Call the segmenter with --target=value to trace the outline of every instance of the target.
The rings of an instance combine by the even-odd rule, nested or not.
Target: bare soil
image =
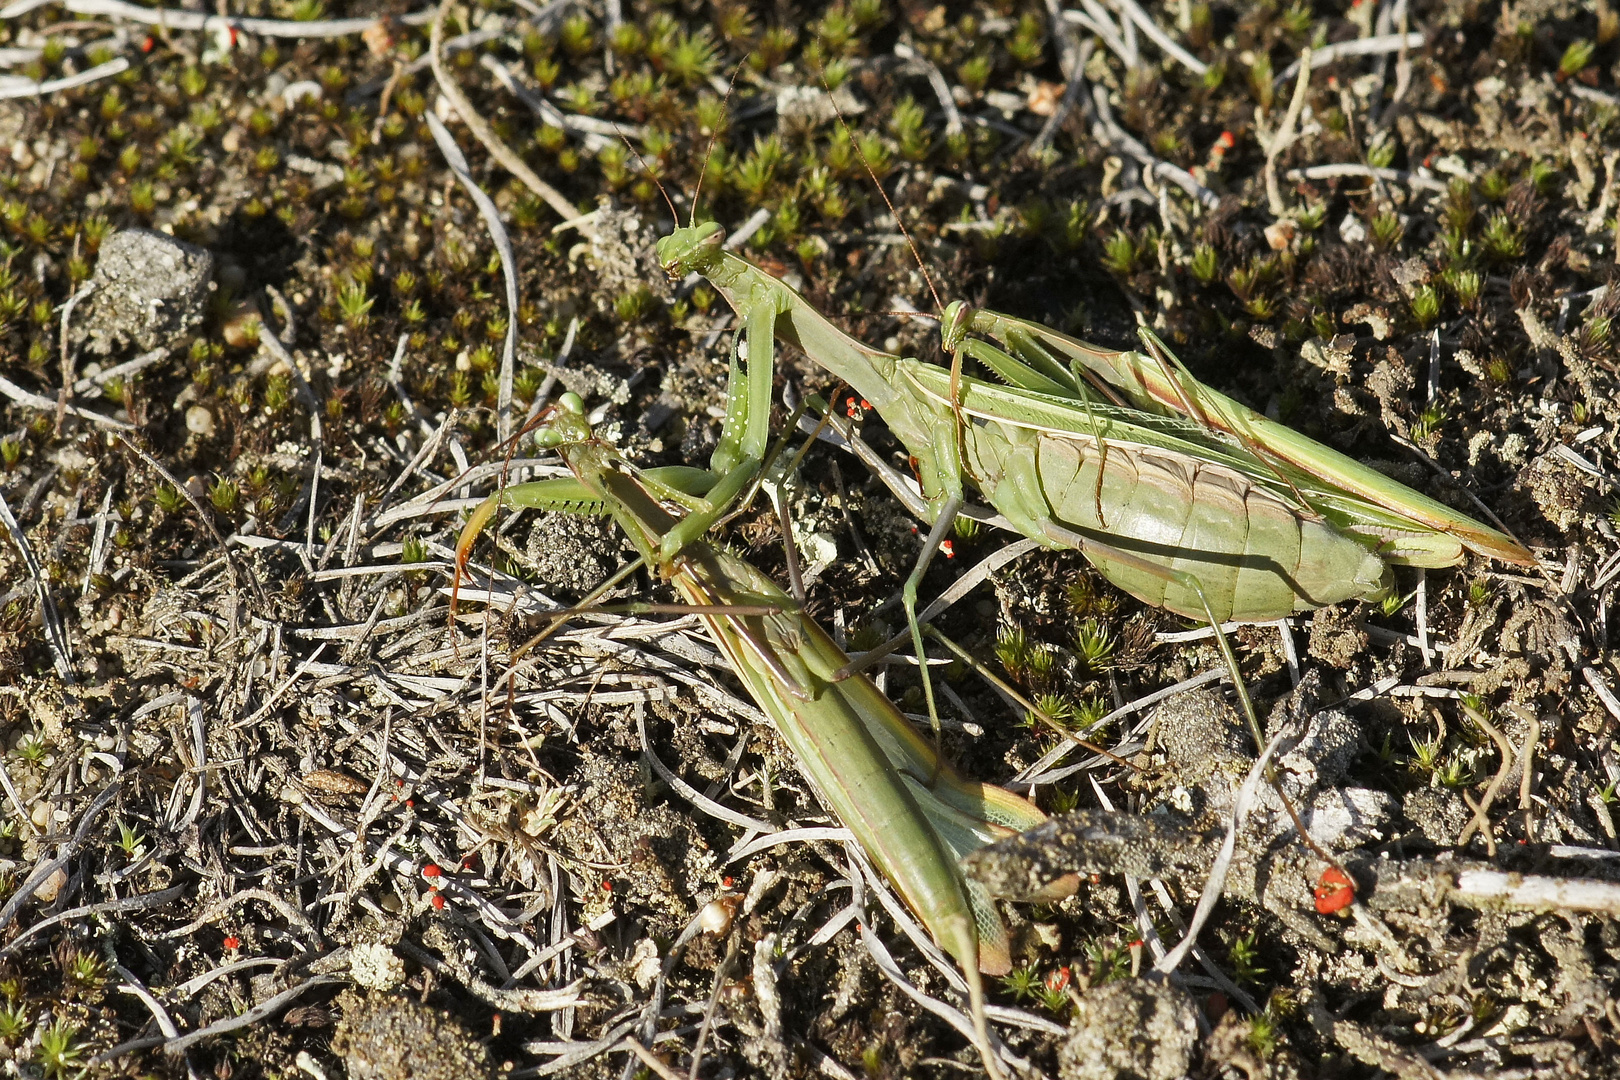
[[[629,557],[610,524],[563,514],[507,514],[475,551],[476,587],[449,618],[451,550],[466,514],[501,479],[498,409],[504,337],[516,326],[515,408],[577,390],[625,455],[641,465],[706,464],[720,429],[733,314],[708,286],[665,282],[650,249],[692,206],[734,231],[764,211],[740,248],[865,342],[937,359],[937,300],[964,299],[1119,348],[1151,325],[1200,379],[1469,514],[1494,514],[1542,563],[1397,572],[1398,595],[1292,619],[1293,659],[1275,626],[1235,632],[1244,676],[1275,726],[1304,739],[1286,763],[1301,802],[1319,816],[1364,902],[1322,915],[1311,896],[1323,867],[1270,811],[1238,844],[1239,869],[1175,984],[1136,979],[1191,912],[1253,750],[1219,697],[1174,698],[1147,748],[1148,712],[1094,735],[1129,750],[1135,770],[1102,760],[1033,789],[1042,808],[1173,812],[1180,848],[1088,848],[1072,900],[1007,906],[1018,968],[992,994],[1023,1019],[996,1028],[1033,1073],[1078,1076],[1608,1076],[1620,1060],[1616,666],[1606,618],[1620,563],[1615,486],[1620,145],[1620,13],[1600,1],[1143,4],[1192,64],[1171,57],[1117,8],[1090,3],[1057,24],[1042,4],[476,4],[450,7],[444,69],[503,140],[578,213],[571,223],[492,158],[438,92],[425,17],[408,6],[245,0],[232,14],[275,20],[392,16],[334,37],[193,28],[210,4],[158,25],[140,9],[43,3],[0,24],[0,484],[8,540],[0,548],[0,898],[0,1053],[10,1076],[402,1077],[447,1075],[957,1076],[982,1070],[969,1042],[886,973],[853,924],[817,938],[851,903],[912,988],[959,1008],[960,997],[859,882],[841,845],[817,839],[731,860],[752,819],[777,827],[833,825],[692,617],[584,614],[514,665],[512,651]],[[940,620],[940,627],[1048,709],[1090,718],[1221,664],[1210,640],[1111,587],[1075,554],[1039,552],[1012,563]],[[921,546],[915,523],[858,462],[817,445],[788,493],[814,615],[859,649],[903,625],[892,598]],[[969,672],[951,668],[946,749],[965,774],[1003,784],[1059,743]],[[439,115],[510,232],[519,302],[510,314],[499,252],[428,128]],[[773,576],[785,570],[778,525],[762,499],[722,539]],[[932,597],[1006,538],[963,532],[923,586]],[[776,389],[827,392],[826,373],[789,350]],[[885,687],[912,714],[923,704],[912,670],[892,666]],[[862,431],[899,468],[905,455],[870,413]],[[520,447],[510,482],[558,472]],[[1287,70],[1305,50],[1336,52],[1302,83]],[[123,58],[128,67],[64,89],[54,82]],[[621,597],[671,601],[667,588],[635,578]],[[1141,903],[1121,871],[1164,876]]]

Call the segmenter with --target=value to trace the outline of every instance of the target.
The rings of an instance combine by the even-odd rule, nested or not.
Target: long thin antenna
[[[936,306],[936,312],[943,313],[944,305],[911,234],[904,224],[853,133],[823,73],[821,81],[835,112],[842,130],[851,143],[878,192],[891,214],[924,278]]]
[[[691,209],[689,215],[688,228],[695,224],[695,217],[702,187],[715,144],[720,134],[718,127],[711,135],[704,157],[696,187],[693,193]],[[722,106],[726,106],[746,61],[740,61],[735,68],[728,83],[726,93],[722,99]]]
[[[634,146],[621,129],[618,133],[621,140],[635,157],[642,168],[653,181],[669,207],[674,221],[678,223],[679,218],[678,211],[669,194],[657,177],[656,173],[649,167],[646,159]]]

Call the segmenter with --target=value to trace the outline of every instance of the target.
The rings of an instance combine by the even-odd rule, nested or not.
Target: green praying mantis
[[[923,496],[912,508],[933,526],[901,595],[914,648],[924,657],[916,604],[921,578],[964,504],[968,481],[1018,531],[1050,548],[1079,550],[1111,582],[1147,603],[1210,623],[1257,741],[1260,727],[1219,624],[1227,620],[1269,621],[1354,598],[1376,597],[1390,588],[1390,565],[1441,567],[1457,564],[1469,549],[1522,565],[1535,561],[1519,542],[1247,408],[1193,379],[1146,333],[1149,353],[1099,349],[1031,322],[953,304],[944,313],[941,330],[950,368],[876,350],[848,336],[783,282],[722,247],[718,223],[683,226],[658,242],[658,258],[672,280],[696,273],[708,279],[739,315],[747,368],[733,350],[726,422],[712,461],[717,492],[740,490],[757,475],[763,446],[731,419],[769,409],[775,339],[794,346],[866,399],[909,453]],[[1000,385],[964,374],[964,355],[981,362],[1003,381]],[[930,718],[939,724],[925,662],[921,669]],[[696,528],[714,520],[718,508],[708,505],[687,522]],[[690,537],[666,535],[666,557]]]
[[[1186,418],[1253,451],[1313,511],[1323,515],[1390,564],[1439,569],[1462,562],[1465,549],[1518,565],[1536,566],[1535,557],[1513,537],[1477,521],[1239,403],[1193,378],[1145,327],[1141,333],[1149,352],[1104,349],[1078,340],[1034,322],[984,310],[972,310],[959,301],[947,307],[943,321],[942,342],[958,372],[964,351],[1018,388],[1086,401],[1095,393],[1112,402],[1151,414]],[[1018,357],[1010,365],[1005,351],[968,336],[971,331],[993,337]]]
[[[665,556],[663,544],[683,524],[663,504],[707,507],[711,501],[690,492],[709,488],[707,476],[689,469],[631,471],[607,445],[594,437],[578,396],[568,392],[536,418],[536,443],[560,453],[576,477],[509,487],[485,500],[465,525],[457,550],[458,579],[473,542],[500,505],[608,513],[622,527],[648,568],[670,581],[705,623],[712,639],[787,743],[822,800],[851,832],[965,974],[979,1050],[992,1077],[1002,1075],[989,1040],[981,973],[1004,974],[1011,968],[1006,929],[983,887],[965,880],[956,861],[960,856],[1041,823],[1046,818],[1032,803],[1004,789],[964,779],[952,769],[868,678],[839,676],[849,658],[789,595],[747,563],[695,537]]]
[[[741,334],[730,358],[726,417],[709,469],[648,470],[634,476],[608,462],[574,404],[550,414],[545,439],[564,452],[584,488],[560,489],[553,481],[507,488],[478,508],[463,533],[458,564],[497,506],[598,507],[614,514],[643,555],[698,608],[734,668],[801,757],[807,774],[970,978],[981,1051],[991,1072],[978,972],[1002,963],[993,910],[967,893],[943,835],[983,837],[1021,822],[979,784],[963,807],[940,795],[963,784],[829,640],[768,580],[701,539],[759,477],[766,459],[776,339],[799,348],[870,403],[908,452],[923,495],[908,502],[932,528],[901,594],[932,720],[939,727],[916,608],[919,583],[974,486],[1016,530],[1051,548],[1080,550],[1111,582],[1144,601],[1210,623],[1251,730],[1259,737],[1259,723],[1220,623],[1269,620],[1388,590],[1392,565],[1453,566],[1470,550],[1524,565],[1535,560],[1517,541],[1252,411],[1196,381],[1148,334],[1146,352],[1101,350],[1026,321],[952,304],[941,322],[950,368],[875,350],[846,335],[785,284],[723,248],[717,223],[680,227],[657,246],[670,277],[705,276],[740,314]],[[970,356],[1004,382],[976,379],[963,371]],[[690,512],[676,519],[658,501],[676,501]],[[738,613],[765,596],[768,615]],[[962,832],[960,814],[979,823]],[[1026,803],[1022,822],[1039,820]]]

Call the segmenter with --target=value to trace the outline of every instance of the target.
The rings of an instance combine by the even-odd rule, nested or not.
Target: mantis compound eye
[[[576,392],[566,391],[559,398],[557,403],[560,409],[576,415],[583,415],[585,410],[583,400]]]
[[[951,352],[958,348],[971,327],[972,309],[962,301],[954,301],[946,308],[942,320],[942,336],[945,350]]]

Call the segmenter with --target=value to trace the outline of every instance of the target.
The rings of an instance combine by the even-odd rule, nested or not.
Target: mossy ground
[[[73,684],[54,671],[38,596],[14,548],[0,550],[0,703],[8,775],[35,827],[7,815],[10,888],[83,824],[59,908],[186,886],[178,901],[65,919],[0,957],[0,1042],[32,1075],[63,1076],[152,1026],[114,962],[163,997],[182,1032],[227,1018],[307,975],[311,949],[422,942],[475,916],[465,897],[484,894],[540,946],[577,934],[526,986],[585,979],[579,1009],[532,1016],[495,1006],[407,958],[408,991],[452,1013],[517,1070],[551,1061],[542,1043],[594,1039],[647,1002],[658,957],[710,898],[775,876],[736,928],[703,1073],[810,1075],[812,1046],[865,1076],[950,1075],[977,1065],[960,1038],[893,988],[848,934],[803,952],[777,977],[786,1050],[773,1051],[747,961],[767,933],[797,945],[836,910],[845,857],[833,847],[783,848],[725,866],[738,831],[674,795],[642,762],[642,740],[689,783],[752,814],[803,822],[817,811],[780,743],[690,680],[740,693],[691,632],[599,622],[540,655],[514,711],[480,711],[478,633],[498,658],[531,624],[478,615],[449,640],[443,556],[462,519],[448,510],[374,527],[376,513],[499,453],[493,409],[508,315],[499,259],[475,208],[446,169],[423,119],[437,97],[421,21],[323,41],[163,31],[44,6],[0,25],[0,48],[41,48],[12,72],[46,80],[127,54],[131,70],[87,86],[0,104],[0,375],[48,399],[61,387],[60,308],[89,276],[111,229],[153,227],[209,249],[218,261],[207,320],[158,363],[78,404],[120,418],[232,543],[227,565],[192,505],[106,431],[13,403],[4,411],[0,488],[37,554],[72,647]],[[1414,604],[1348,605],[1298,623],[1306,658],[1340,694],[1392,677],[1420,691],[1357,706],[1366,733],[1353,780],[1397,798],[1433,790],[1478,801],[1499,766],[1498,747],[1446,691],[1466,690],[1516,745],[1536,739],[1531,778],[1495,801],[1495,857],[1516,870],[1613,878],[1616,862],[1553,858],[1552,844],[1616,849],[1614,720],[1592,689],[1619,681],[1607,636],[1615,550],[1616,287],[1620,18],[1606,3],[1416,3],[1382,25],[1377,4],[1175,3],[1148,8],[1209,70],[1197,76],[1142,38],[1134,68],[1099,44],[1083,70],[1125,132],[1219,197],[1207,208],[1143,169],[1076,107],[1040,153],[1028,147],[1063,94],[1062,44],[1041,4],[888,5],[855,0],[828,5],[628,4],[619,26],[581,5],[534,20],[528,4],[454,7],[445,36],[490,31],[446,65],[499,135],[582,212],[604,207],[591,240],[495,165],[459,123],[450,128],[508,223],[519,275],[517,401],[528,405],[568,339],[560,382],[610,406],[606,427],[640,464],[705,464],[724,399],[726,304],[705,286],[674,293],[645,256],[702,184],[702,212],[732,228],[767,210],[744,250],[861,339],[929,358],[939,353],[934,329],[892,310],[935,305],[898,217],[937,291],[1123,348],[1141,314],[1201,379],[1468,512],[1470,491],[1549,564],[1545,575],[1475,561],[1427,576],[1423,629],[1443,649],[1424,659]],[[1390,982],[1364,948],[1329,956],[1255,908],[1229,903],[1202,940],[1266,1013],[1223,1021],[1198,1067],[1206,1075],[1357,1075],[1367,1071],[1308,1019],[1305,997],[1414,1051],[1467,1027],[1444,1069],[1594,1076],[1613,1070],[1620,932],[1612,918],[1431,913],[1414,937],[1429,983]],[[1219,663],[1212,647],[1154,644],[1179,621],[1116,592],[1073,555],[1037,554],[1012,565],[944,620],[943,628],[1053,710],[1085,717]],[[799,530],[838,558],[810,581],[810,611],[863,645],[879,637],[864,615],[897,590],[919,543],[912,524],[858,464],[814,450],[790,499]],[[1066,1014],[1058,971],[1084,982],[1119,977],[1138,932],[1119,884],[1103,879],[1063,905],[1017,913],[1022,972],[998,997]],[[202,1074],[292,1076],[302,1051],[332,1076],[333,984],[257,1025],[191,1050]],[[948,739],[964,773],[1001,781],[1051,745],[976,681],[947,675],[981,733]],[[609,531],[572,539],[555,518],[538,533],[543,579],[516,534],[480,553],[564,602],[618,557]],[[669,975],[659,1049],[683,1072],[728,942],[699,939]],[[1269,194],[1265,150],[1295,91],[1280,75],[1302,49],[1405,28],[1425,36],[1407,52],[1346,58],[1315,71]],[[1275,631],[1238,632],[1245,673],[1265,702],[1289,689]],[[308,510],[316,449],[295,382],[258,339],[283,333],[319,404],[321,481]],[[783,569],[774,517],[755,508],[728,538],[769,573]],[[497,987],[525,950],[478,930],[459,963]],[[376,6],[249,0],[232,11],[280,19],[375,14]],[[576,122],[551,127],[499,86],[482,60],[494,60]],[[931,596],[1001,538],[964,534],[924,587]],[[186,1066],[138,1048],[95,1072],[184,1076]],[[1391,855],[1450,850],[1428,816],[1388,841]],[[1295,179],[1293,171],[1336,162],[1398,170],[1393,179]],[[164,996],[223,962],[246,956],[294,962],[231,973],[187,994]],[[1017,1050],[1053,1070],[1059,1039],[1025,1031]],[[825,391],[826,375],[789,353],[778,378]],[[954,131],[925,70],[900,48],[939,71],[965,124]],[[424,863],[468,882],[441,910]],[[397,493],[389,488],[448,416],[438,448]],[[1047,809],[1093,803],[1089,786],[1041,791]],[[944,984],[899,940],[900,963],[927,990]],[[897,667],[887,688],[915,713],[921,690]],[[618,1075],[623,1052],[571,1067],[575,1075]],[[609,119],[637,127],[630,144],[585,130]],[[367,852],[320,826],[320,817],[367,832]],[[54,909],[33,902],[4,931],[11,938]],[[844,105],[856,145],[822,102],[829,86]],[[396,770],[374,784],[384,731]],[[83,819],[116,773],[117,800]]]

